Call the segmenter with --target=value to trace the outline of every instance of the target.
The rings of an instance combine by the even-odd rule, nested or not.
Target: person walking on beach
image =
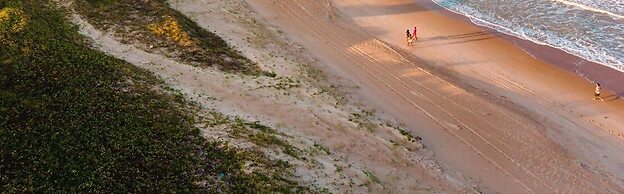
[[[599,83],[596,83],[595,92],[593,100],[594,100],[600,99],[602,102],[603,100],[600,96],[600,91],[601,87]]]
[[[413,34],[412,38],[413,36],[413,39],[418,40],[417,31],[417,27],[414,27]]]
[[[409,29],[407,29],[406,34],[406,41],[408,46],[411,46],[412,40],[411,34]]]

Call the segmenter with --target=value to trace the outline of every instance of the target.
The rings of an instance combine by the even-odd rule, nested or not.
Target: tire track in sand
[[[512,157],[513,152],[507,151],[510,147],[505,141],[497,138],[482,128],[490,129],[495,128],[491,123],[478,116],[475,112],[469,111],[469,107],[463,106],[455,102],[456,99],[443,98],[447,103],[438,102],[433,98],[429,98],[421,92],[416,92],[415,85],[438,96],[456,96],[441,93],[440,88],[428,87],[409,77],[406,81],[396,75],[402,75],[391,68],[384,68],[384,61],[368,53],[360,48],[347,44],[337,44],[352,42],[341,37],[341,33],[335,33],[332,29],[328,29],[325,24],[309,19],[316,17],[312,11],[323,8],[315,1],[310,2],[294,1],[286,1],[279,4],[284,10],[289,12],[291,16],[319,38],[333,43],[329,45],[342,55],[352,61],[360,68],[367,72],[379,82],[391,91],[400,96],[426,115],[447,131],[471,147],[474,151],[499,168],[530,192],[536,192],[524,182],[529,182],[530,186],[540,188],[535,182],[543,185],[544,189],[556,192],[551,186]],[[453,115],[461,115],[462,112],[452,112],[447,111],[449,105],[456,106],[460,110],[481,120],[476,123],[483,126],[471,128],[475,122],[465,123],[463,119],[474,120],[469,118],[462,118]],[[424,77],[434,80],[440,80],[445,87],[455,88],[455,93],[468,93],[454,85],[449,83],[427,71],[422,71]],[[495,161],[508,160],[512,162],[502,162],[514,164],[521,171],[515,170],[511,167],[501,165]],[[480,150],[492,150],[503,155],[507,158],[501,159]],[[555,168],[567,175],[578,179],[578,177],[565,169]],[[398,86],[411,92],[413,96],[408,96],[395,87]],[[469,130],[462,130],[463,134],[458,133],[454,126],[463,126]],[[523,125],[518,121],[512,121],[523,128],[531,127]],[[349,53],[344,52],[345,48],[353,47]],[[591,189],[606,191],[590,185],[585,185],[593,188]],[[519,177],[527,177],[534,177],[534,181]],[[386,47],[384,43],[373,43]],[[562,174],[553,173],[554,177]],[[346,32],[353,37],[353,33]],[[448,123],[454,123],[452,127]],[[403,58],[404,62],[408,59]],[[389,50],[394,51],[388,47]],[[427,107],[433,105],[434,107]]]

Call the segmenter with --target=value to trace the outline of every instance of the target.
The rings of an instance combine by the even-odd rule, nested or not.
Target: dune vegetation
[[[210,67],[215,66],[225,72],[237,72],[250,75],[264,75],[275,76],[274,74],[260,70],[256,64],[242,56],[235,50],[229,47],[226,42],[214,34],[200,27],[192,20],[177,11],[170,8],[165,0],[138,1],[130,0],[76,0],[73,8],[99,29],[112,32],[124,41],[139,45],[150,52],[159,52],[193,65],[201,67]]]
[[[271,161],[259,153],[230,147],[224,142],[208,141],[201,136],[196,124],[196,108],[180,94],[166,86],[163,81],[148,72],[92,48],[88,40],[79,34],[76,27],[67,20],[67,12],[48,1],[38,0],[9,0],[0,2],[0,192],[106,192],[210,192],[243,193],[277,191],[288,192],[304,190],[297,183],[286,180],[288,164],[280,161]],[[171,29],[184,28],[188,34],[170,40],[182,47],[199,47],[206,55],[205,62],[219,64],[226,70],[256,71],[254,66],[230,66],[246,60],[238,55],[235,60],[221,55],[231,55],[232,49],[222,45],[223,41],[209,34],[210,40],[203,41],[197,36],[208,36],[205,31],[188,31],[189,20],[166,16],[163,21],[155,20],[159,24],[169,25]],[[115,15],[115,11],[105,8],[124,1],[92,1],[83,4],[102,8],[92,11]],[[250,170],[245,168],[249,163],[277,170]],[[238,122],[253,128],[267,128],[251,122]],[[166,29],[153,36],[168,35],[177,30]],[[136,1],[160,3],[160,1]],[[170,26],[174,20],[180,23]],[[101,17],[90,14],[91,18]]]

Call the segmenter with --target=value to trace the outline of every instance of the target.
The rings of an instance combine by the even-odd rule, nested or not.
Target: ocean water
[[[476,24],[492,28],[503,33],[529,40],[539,44],[551,46],[577,56],[609,67],[624,73],[624,0],[432,0],[437,4],[453,12],[467,16]]]

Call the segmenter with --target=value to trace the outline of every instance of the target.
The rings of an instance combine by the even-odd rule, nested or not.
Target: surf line
[[[593,11],[591,12],[596,12],[606,14],[616,19],[624,19],[624,16],[609,11],[596,8],[585,5],[579,3],[566,1],[564,0],[551,0],[553,1],[561,3],[566,5],[573,6],[586,10]]]

